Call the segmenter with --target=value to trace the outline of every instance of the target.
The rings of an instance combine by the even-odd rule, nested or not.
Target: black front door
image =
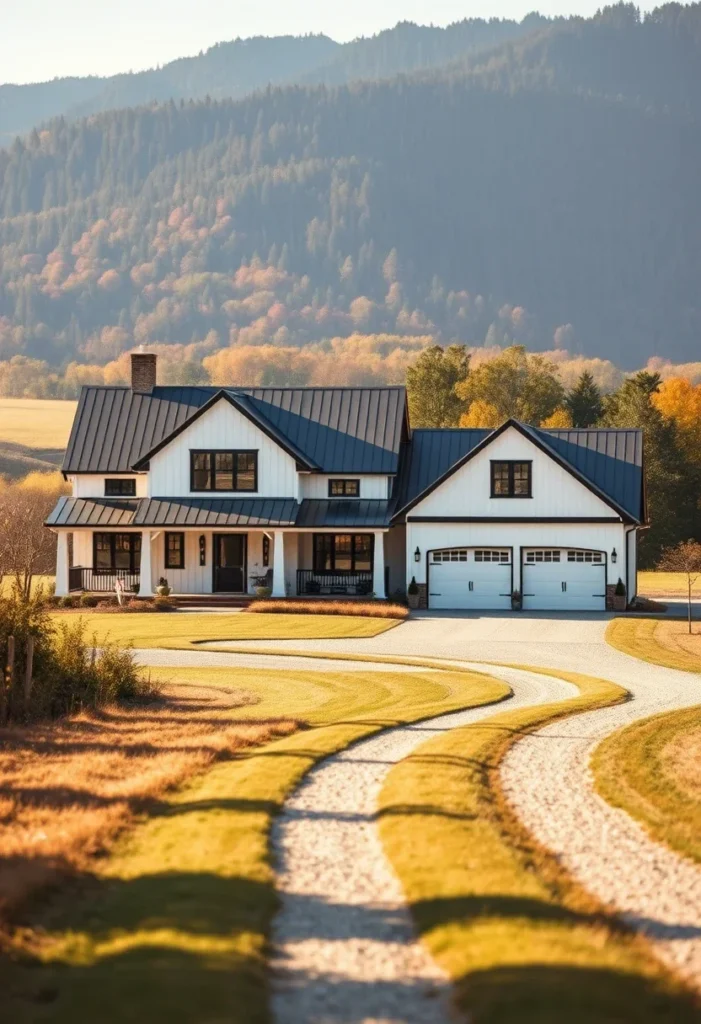
[[[246,544],[247,538],[245,534],[220,534],[214,536],[214,575],[213,586],[214,592],[241,593],[245,592],[246,552]]]

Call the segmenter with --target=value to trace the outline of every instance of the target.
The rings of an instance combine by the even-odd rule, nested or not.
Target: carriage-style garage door
[[[510,549],[457,548],[431,552],[429,559],[429,592],[428,603],[430,609],[473,609],[478,610],[509,609],[511,605],[511,590],[512,570]]]
[[[568,549],[524,549],[522,560],[522,581],[523,609],[528,610],[605,611],[606,575],[605,557],[603,552]]]

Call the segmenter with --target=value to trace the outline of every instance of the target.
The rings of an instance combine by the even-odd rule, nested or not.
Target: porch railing
[[[70,567],[69,572],[69,592],[80,591],[104,593],[114,592],[116,580],[121,580],[125,591],[129,592],[134,586],[138,586],[140,582],[140,576],[139,572],[132,573],[127,570],[95,570],[91,568],[79,567]]]
[[[357,596],[368,595],[373,592],[373,571],[333,571],[297,570],[297,595],[302,596],[325,595],[345,595]]]

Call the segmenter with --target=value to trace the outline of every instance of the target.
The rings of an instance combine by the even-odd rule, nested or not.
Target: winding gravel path
[[[276,1024],[347,1024],[351,1022],[401,1022],[405,1024],[448,1024],[447,980],[416,938],[399,882],[385,856],[378,835],[375,816],[379,792],[392,766],[435,734],[483,719],[505,709],[503,703],[442,716],[423,723],[389,730],[332,757],[313,770],[289,800],[273,829],[273,848],[278,868],[278,886],[282,903],[273,928],[274,985],[271,1010]],[[514,693],[507,706],[513,708],[568,698],[579,692],[569,683],[532,673],[498,667],[493,674],[509,683]]]
[[[246,655],[205,652],[145,652],[149,664],[261,665],[255,648],[275,649],[281,657],[263,661],[270,668],[331,668],[350,653],[429,657],[509,663],[587,673],[622,684],[633,696],[629,703],[560,721],[517,743],[505,760],[502,776],[511,802],[531,832],[559,856],[582,884],[652,939],[661,956],[701,989],[701,869],[653,841],[625,812],[610,807],[594,791],[589,762],[592,750],[610,732],[652,714],[701,704],[700,677],[638,661],[609,647],[603,638],[610,616],[522,615],[424,613],[377,637],[360,640],[234,642]],[[415,940],[398,884],[383,858],[372,819],[379,789],[390,767],[436,731],[476,721],[496,712],[491,707],[435,719],[428,725],[394,730],[359,745],[319,766],[291,798],[273,836],[280,861],[283,910],[276,923],[278,981],[274,999],[276,1024],[348,1024],[359,1021],[447,1021],[443,1000],[446,984]],[[513,681],[515,696],[509,708],[562,698],[565,684],[545,677],[520,678],[495,665],[493,674]],[[332,657],[321,661],[285,657],[292,650],[324,651]],[[358,669],[386,671],[387,665],[364,663]]]

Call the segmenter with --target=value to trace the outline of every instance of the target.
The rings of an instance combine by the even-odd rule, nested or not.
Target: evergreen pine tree
[[[565,404],[570,413],[574,427],[590,427],[596,424],[603,414],[603,405],[601,393],[591,373],[585,370],[581,374],[575,387],[568,392],[565,399]]]

